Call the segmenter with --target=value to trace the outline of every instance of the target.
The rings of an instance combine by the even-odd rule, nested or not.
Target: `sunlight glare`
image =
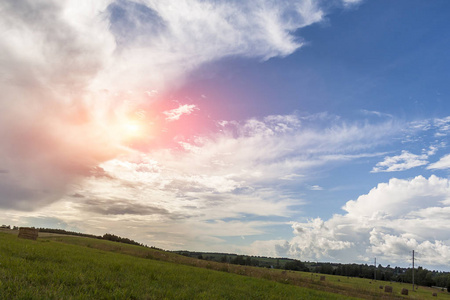
[[[129,135],[139,135],[141,131],[141,126],[135,122],[129,122],[124,125],[124,131]]]

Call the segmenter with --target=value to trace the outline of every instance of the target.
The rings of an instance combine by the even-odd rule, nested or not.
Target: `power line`
[[[413,291],[415,290],[414,287],[415,286],[414,279],[414,250],[412,250],[412,280],[413,288],[412,286]]]
[[[376,277],[377,267],[376,262],[376,258],[375,256],[374,264],[375,268],[374,269],[374,281],[376,281]]]

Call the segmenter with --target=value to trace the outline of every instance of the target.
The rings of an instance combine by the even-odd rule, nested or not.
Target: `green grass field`
[[[311,289],[301,288],[272,281],[233,274],[152,259],[138,257],[53,241],[48,238],[41,238],[36,241],[18,239],[15,235],[0,233],[0,299],[7,299],[347,299],[347,297]],[[107,242],[93,240],[92,242]],[[115,243],[106,243],[114,246]]]
[[[421,287],[415,292],[411,292],[411,285],[337,276],[326,275],[325,281],[320,281],[320,274],[297,272],[233,265],[200,260],[154,249],[102,240],[72,236],[40,233],[37,241],[18,239],[16,235],[0,232],[0,299],[185,299],[351,299],[356,298],[369,299],[436,299],[431,293],[438,293],[438,299],[450,299],[450,294],[439,290]],[[379,286],[391,285],[394,293],[386,293]],[[400,292],[403,287],[409,289],[409,296],[402,296]]]

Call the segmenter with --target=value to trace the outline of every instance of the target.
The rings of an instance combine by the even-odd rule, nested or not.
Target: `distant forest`
[[[99,236],[95,235],[76,232],[63,230],[61,229],[42,228],[38,228],[40,232],[43,232],[59,234],[71,235],[85,237],[99,239],[108,240],[122,243],[135,245],[147,247],[146,245],[142,244],[130,239],[121,237],[116,235],[107,233],[102,236]]]
[[[378,265],[376,269],[374,265],[360,264],[340,264],[336,263],[304,262],[295,259],[283,258],[275,258],[219,253],[192,252],[188,251],[174,251],[175,253],[191,257],[208,260],[233,264],[290,270],[354,277],[380,280],[385,281],[393,281],[407,283],[412,283],[412,268],[404,268]],[[414,269],[414,278],[415,284],[426,286],[435,286],[445,288],[450,292],[450,272],[431,271],[420,267]]]
[[[220,253],[197,252],[187,251],[171,251],[171,252],[186,256],[200,259],[232,264],[241,265],[299,271],[364,278],[386,281],[393,281],[407,283],[412,283],[413,268],[404,268],[378,265],[376,268],[372,265],[362,264],[351,264],[308,262],[303,262],[299,260],[286,258],[277,258]],[[414,278],[415,284],[426,286],[433,286],[445,288],[450,292],[450,272],[431,271],[418,266],[414,271]],[[142,244],[130,239],[107,233],[102,236],[63,230],[64,229],[38,228],[40,232],[44,232],[70,235],[107,240],[146,247],[150,246]],[[3,225],[3,229],[12,227]],[[162,250],[156,247],[149,247],[152,248]],[[13,229],[19,229],[15,225]]]

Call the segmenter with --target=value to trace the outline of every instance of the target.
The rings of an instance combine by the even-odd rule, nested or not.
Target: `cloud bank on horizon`
[[[333,8],[311,0],[274,2],[262,0],[253,2],[184,0],[170,1],[145,0],[139,1],[18,1],[0,3],[0,57],[2,98],[0,102],[0,222],[47,227],[57,226],[69,229],[100,234],[109,231],[163,248],[218,251],[295,257],[302,260],[367,261],[376,256],[390,263],[405,263],[412,248],[421,253],[423,264],[449,269],[450,263],[450,229],[446,221],[450,216],[450,184],[446,175],[450,168],[447,141],[450,130],[450,117],[433,117],[411,120],[400,119],[388,113],[363,109],[356,119],[343,118],[332,112],[275,114],[255,118],[250,111],[246,119],[211,120],[201,105],[189,99],[171,99],[171,91],[189,83],[189,74],[227,58],[266,61],[290,56],[310,42],[301,38],[302,30],[314,24],[322,24],[333,10],[357,8],[360,0],[335,1]],[[351,200],[338,191],[356,189],[358,176],[380,176]],[[320,212],[308,210],[319,193],[332,200]],[[402,179],[390,176],[415,171]],[[230,99],[230,105],[246,100]]]

